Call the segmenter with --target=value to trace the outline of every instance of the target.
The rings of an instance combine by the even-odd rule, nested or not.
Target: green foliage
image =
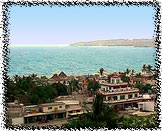
[[[143,127],[148,128],[154,128],[158,126],[157,121],[155,119],[155,115],[152,115],[148,116],[144,116],[146,117],[138,116],[130,116],[123,119],[122,126],[124,128],[145,128]]]
[[[75,128],[80,129],[78,128],[83,128],[88,127],[86,128],[91,127],[92,128],[96,126],[96,123],[90,120],[86,121],[88,120],[69,120],[64,126],[67,128]]]
[[[94,95],[96,92],[100,87],[99,83],[95,81],[90,81],[88,85],[88,89],[90,92],[91,90]]]
[[[93,111],[91,119],[97,122],[104,123],[105,126],[110,128],[114,128],[117,127],[118,121],[119,118],[117,114],[114,110],[113,106],[106,104],[103,103],[103,96],[99,95],[96,95],[96,98],[93,104]]]
[[[53,74],[53,77],[57,77],[57,74]]]
[[[16,89],[16,86],[14,82],[8,77],[7,79],[6,88],[7,86],[7,91],[5,95],[6,95],[7,101],[14,101],[16,98],[16,93],[17,95],[19,91],[14,89]]]
[[[8,77],[7,80],[6,85],[7,83],[7,90],[6,94],[5,94],[7,98],[7,102],[12,102],[15,100],[19,100],[20,103],[26,104],[37,104],[49,102],[53,102],[54,98],[60,95],[67,95],[67,86],[60,83],[51,85],[51,84],[48,83],[48,79],[45,77],[38,78],[35,74],[31,74],[33,75],[25,76],[21,77],[17,75],[15,75],[13,79],[12,79]],[[25,99],[27,99],[28,103],[25,102],[24,100]],[[23,97],[24,99],[22,99]]]
[[[135,87],[136,88],[140,89],[142,93],[151,93],[149,92],[153,93],[157,93],[156,92],[153,88],[152,90],[152,85],[148,84],[144,85],[140,83],[138,84],[136,84]]]
[[[104,68],[100,68],[99,70],[100,72],[101,77],[103,74]]]
[[[70,93],[77,90],[79,88],[78,85],[79,82],[75,79],[70,81],[69,82],[69,91],[67,92],[71,92]]]
[[[125,72],[127,74],[129,74],[131,71],[128,67]]]
[[[130,81],[130,77],[126,76],[124,76],[120,79],[124,82],[129,82]]]
[[[31,104],[35,104],[34,105],[38,103],[39,99],[38,95],[32,95],[30,98]]]
[[[59,96],[63,95],[67,95],[68,94],[67,91],[67,86],[63,84],[59,83],[51,85],[54,87],[52,88],[56,88],[58,95]]]

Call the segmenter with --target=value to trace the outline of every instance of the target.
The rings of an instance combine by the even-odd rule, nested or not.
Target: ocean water
[[[9,62],[9,68],[8,75],[11,76],[16,75],[14,74],[22,75],[31,73],[35,73],[39,75],[52,75],[53,72],[63,71],[67,74],[70,75],[91,74],[96,73],[98,69],[102,67],[106,70],[112,70],[119,71],[126,70],[126,68],[130,68],[135,70],[139,72],[143,64],[151,64],[154,68],[155,64],[155,48],[147,47],[126,47],[122,46],[106,47],[100,46],[102,47],[88,47],[60,46],[54,46],[52,47],[10,47]]]

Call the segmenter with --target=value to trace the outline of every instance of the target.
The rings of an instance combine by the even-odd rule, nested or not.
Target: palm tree
[[[105,68],[100,68],[99,72],[100,70],[100,74],[102,77],[104,69]]]
[[[144,64],[143,63],[142,72],[146,71],[146,65]]]
[[[13,78],[15,82],[18,82],[20,80],[20,76],[16,75],[14,75]]]
[[[128,68],[126,70],[126,74],[129,74],[131,70]]]
[[[30,76],[32,79],[33,81],[37,76],[37,74],[33,74],[35,73],[31,74]]]
[[[152,69],[152,66],[149,64],[147,67],[148,73],[151,73]]]
[[[113,128],[117,128],[118,122],[119,117],[118,116],[116,112],[114,111],[114,107],[110,105],[106,104],[103,103],[103,96],[101,94],[97,93],[96,96],[95,100],[93,104],[93,110],[91,119],[94,121],[96,121],[98,123],[102,123],[106,126],[105,127]]]
[[[96,96],[95,100],[93,104],[93,108],[92,113],[91,111],[90,113],[88,108],[87,111],[89,113],[84,114],[80,116],[80,119],[76,120],[72,120],[68,122],[69,123],[65,125],[65,127],[72,128],[91,127],[95,128],[93,127],[107,127],[112,129],[113,127],[113,129],[118,127],[120,120],[117,114],[114,110],[112,106],[106,104],[106,106],[103,102],[103,96],[101,94],[97,93]]]
[[[133,69],[131,75],[134,75],[135,71]]]
[[[141,73],[139,73],[135,75],[137,76],[135,77],[140,77],[141,75]]]

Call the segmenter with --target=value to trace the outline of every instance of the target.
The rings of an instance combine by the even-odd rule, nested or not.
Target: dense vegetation
[[[26,104],[24,105],[33,104],[37,104],[49,102],[53,102],[55,97],[62,95],[67,95],[67,86],[60,83],[56,84],[49,84],[48,81],[49,80],[45,77],[38,78],[37,75],[33,74],[32,75],[20,77],[21,76],[15,75],[12,79],[8,77],[7,80],[7,90],[6,94],[7,102],[14,102],[12,101],[17,100],[21,103]]]
[[[96,94],[97,91],[100,87],[99,83],[96,81],[90,81],[88,84],[88,90],[92,92],[94,94]]]
[[[69,85],[68,92],[71,93],[74,91],[77,91],[75,90],[79,89],[79,83],[78,85],[79,82],[78,81],[74,79],[74,80],[69,81]]]
[[[125,76],[121,77],[121,79],[124,83],[125,82],[129,83],[130,79],[130,77],[123,75]]]
[[[138,84],[137,85],[136,83],[135,88],[138,88],[139,89],[141,93],[145,94],[146,93],[157,93],[157,91],[151,87],[153,86],[149,84],[144,85],[140,83]]]
[[[158,121],[156,115],[152,115],[148,116],[144,116],[146,117],[140,116],[133,116],[125,117],[122,122],[122,128],[154,128],[158,126]]]

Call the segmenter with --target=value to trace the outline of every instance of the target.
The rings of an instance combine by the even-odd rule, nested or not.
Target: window
[[[48,107],[48,110],[51,110],[52,108],[53,107]]]
[[[58,107],[54,107],[54,110],[58,110]]]
[[[117,85],[119,83],[119,79],[117,79]]]
[[[105,91],[105,88],[101,88],[101,91]]]
[[[114,96],[113,99],[116,100],[117,100],[117,96]]]
[[[111,101],[111,97],[108,97],[108,101]]]
[[[138,81],[137,80],[137,84],[140,84],[142,82]]]
[[[135,98],[136,97],[139,95],[135,94]]]
[[[106,100],[106,96],[102,98],[104,99],[103,100],[105,101]]]
[[[130,95],[128,95],[128,99],[131,99],[132,98],[132,94]]]
[[[125,99],[125,95],[123,95],[121,96],[120,97],[121,100]]]
[[[112,79],[112,83],[114,84],[114,79]]]

